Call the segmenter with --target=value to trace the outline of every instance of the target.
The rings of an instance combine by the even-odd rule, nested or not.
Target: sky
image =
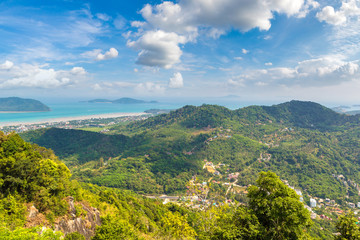
[[[0,97],[14,96],[41,99],[81,99],[129,97],[158,100],[165,99],[182,100],[231,99],[235,101],[258,102],[282,102],[294,99],[339,104],[360,104],[360,0],[184,0],[172,1],[142,0],[128,1],[108,0],[104,1],[64,0],[0,0]]]

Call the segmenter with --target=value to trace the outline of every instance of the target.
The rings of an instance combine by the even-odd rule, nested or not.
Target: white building
[[[316,203],[317,204],[315,199],[311,198],[310,199],[310,207],[312,208],[316,207]]]

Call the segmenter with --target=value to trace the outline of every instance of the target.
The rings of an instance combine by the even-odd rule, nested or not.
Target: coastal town
[[[78,117],[73,117],[76,119],[72,120],[72,118],[55,119],[41,122],[37,123],[22,123],[11,125],[6,125],[0,126],[0,130],[6,133],[11,132],[21,133],[23,132],[45,128],[49,128],[56,127],[54,128],[72,129],[93,128],[100,132],[105,132],[109,131],[107,128],[120,123],[130,122],[133,121],[144,120],[153,114],[145,113],[124,113],[119,115],[124,115],[117,117],[109,117],[113,115],[98,115]]]

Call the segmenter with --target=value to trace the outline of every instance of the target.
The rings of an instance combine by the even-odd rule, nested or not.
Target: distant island
[[[31,99],[25,99],[17,97],[10,97],[8,98],[0,98],[0,112],[43,112],[52,110],[49,107],[37,100]]]
[[[150,103],[159,103],[156,101],[147,101],[141,100],[130,98],[122,98],[114,100],[102,99],[95,99],[87,101],[85,102],[92,103],[107,103],[124,104],[133,104]]]

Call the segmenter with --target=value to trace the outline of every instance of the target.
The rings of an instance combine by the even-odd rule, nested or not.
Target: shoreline
[[[56,123],[72,121],[81,120],[97,119],[116,118],[121,117],[134,116],[149,115],[149,113],[142,112],[132,113],[127,113],[122,112],[118,113],[113,113],[99,114],[89,115],[77,116],[69,117],[51,118],[47,119],[30,121],[16,122],[0,122],[0,127],[17,126],[25,125],[30,125],[50,123]]]

